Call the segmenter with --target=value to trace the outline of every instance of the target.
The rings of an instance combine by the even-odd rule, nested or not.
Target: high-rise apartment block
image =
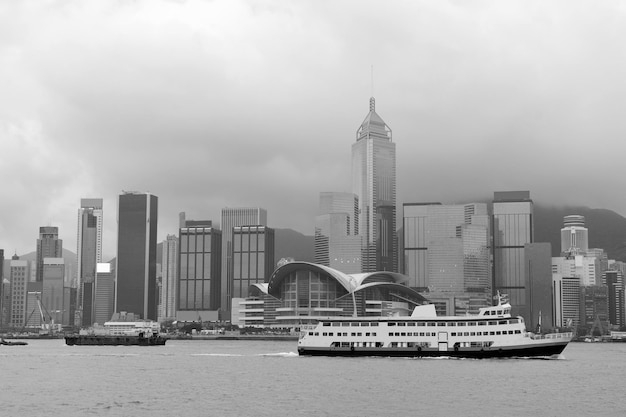
[[[624,277],[621,271],[611,270],[603,272],[603,284],[608,287],[608,303],[609,321],[611,325],[620,328],[626,325],[625,296]]]
[[[39,237],[37,241],[36,262],[37,262],[36,271],[36,281],[40,283],[43,279],[43,270],[44,258],[62,258],[63,254],[62,241],[59,237],[58,227],[46,226],[39,228]]]
[[[237,226],[233,228],[233,240],[232,244],[233,252],[233,298],[246,298],[248,295],[248,288],[253,284],[268,282],[271,275],[274,270],[275,258],[274,254],[275,244],[275,236],[274,229],[264,226]]]
[[[512,315],[522,315],[527,306],[526,292],[527,288],[525,269],[525,259],[524,255],[525,245],[534,241],[533,215],[533,204],[528,191],[511,191],[507,192],[495,192],[493,202],[492,232],[493,236],[493,290],[508,295],[512,308]]]
[[[237,226],[267,226],[267,213],[265,209],[259,208],[223,208],[221,215],[222,239],[222,244],[221,287],[220,307],[226,320],[230,318],[231,305],[234,292],[233,285],[233,248],[232,244],[233,238],[233,228]]]
[[[9,318],[8,323],[10,327],[17,328],[21,328],[25,325],[27,306],[27,297],[29,273],[29,263],[25,260],[14,259],[10,261],[10,269],[11,297]]]
[[[316,263],[327,266],[348,274],[360,273],[362,268],[361,261],[361,238],[358,227],[358,198],[354,193],[336,192],[322,192],[320,195],[319,210],[315,220],[314,253]]]
[[[103,217],[103,199],[99,198],[86,198],[81,200],[81,206],[78,211],[77,256],[77,280],[76,284],[77,292],[78,311],[82,326],[91,326],[94,322],[95,281],[96,273],[96,265],[102,262],[102,239]]]
[[[396,153],[395,144],[392,140],[392,131],[375,111],[375,101],[373,96],[370,100],[370,111],[356,133],[356,141],[352,146],[352,191],[358,197],[359,211],[359,233],[362,238],[362,252],[361,259],[363,272],[386,271],[397,271],[396,205]]]
[[[557,274],[553,274],[553,315],[556,327],[571,327],[579,324],[580,304],[580,280],[576,277],[567,277]]]
[[[156,247],[158,212],[158,197],[148,193],[126,192],[118,197],[118,233],[116,279],[115,304],[115,312],[134,313],[144,319],[157,320]]]
[[[212,222],[208,220],[186,220],[179,230],[179,256],[177,298],[177,316],[180,320],[187,316],[194,320],[199,317],[208,317],[206,312],[213,312],[218,310],[220,301],[220,276],[221,266],[222,232],[212,227]]]

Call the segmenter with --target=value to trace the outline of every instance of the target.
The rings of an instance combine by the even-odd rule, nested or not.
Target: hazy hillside
[[[314,237],[305,235],[291,229],[275,229],[275,258],[277,263],[282,258],[292,258],[298,261],[313,262],[314,258]]]
[[[560,251],[560,231],[563,225],[563,216],[575,214],[585,216],[586,226],[589,230],[589,247],[594,248],[603,248],[607,253],[609,258],[626,262],[626,218],[610,210],[602,209],[592,209],[585,207],[544,207],[535,205],[535,242],[551,242],[553,256],[558,256]]]

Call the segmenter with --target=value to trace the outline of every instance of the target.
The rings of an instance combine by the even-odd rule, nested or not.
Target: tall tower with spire
[[[358,233],[362,239],[362,272],[384,271],[397,271],[396,207],[396,157],[395,144],[392,140],[392,132],[389,127],[375,111],[375,99],[371,96],[369,112],[365,119],[356,132],[356,141],[352,146],[352,192],[358,196],[359,212]]]

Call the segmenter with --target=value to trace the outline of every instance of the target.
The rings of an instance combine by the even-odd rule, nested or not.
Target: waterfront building
[[[102,239],[103,217],[103,199],[99,198],[85,198],[81,200],[81,206],[78,211],[77,256],[77,283],[76,281],[78,309],[81,320],[80,324],[83,326],[91,326],[94,321],[94,311],[96,264],[102,262]]]
[[[626,326],[624,276],[620,271],[612,270],[608,270],[603,273],[603,284],[608,287],[608,308],[610,325],[618,329]]]
[[[392,140],[392,131],[375,111],[375,100],[372,96],[370,100],[369,112],[356,133],[356,141],[352,146],[352,191],[358,198],[359,215],[358,224],[358,232],[362,238],[362,272],[387,271],[397,272],[396,202],[396,149],[395,144]]]
[[[57,324],[69,325],[69,319],[70,315],[69,306],[69,299],[66,304],[64,289],[65,263],[63,258],[44,258],[43,263],[43,276],[41,298],[41,303],[45,320],[46,320],[46,325]]]
[[[62,258],[63,256],[62,240],[58,238],[59,234],[58,231],[58,227],[49,226],[45,226],[39,228],[39,237],[37,241],[36,260],[37,264],[36,269],[36,281],[40,283],[43,279],[43,270],[44,258]]]
[[[158,197],[149,193],[125,192],[118,197],[118,231],[115,300],[115,312],[121,312],[134,313],[144,319],[157,320],[156,254],[156,241],[158,214]]]
[[[40,307],[41,303],[43,282],[35,282],[37,281],[27,283],[26,306],[26,313],[25,326],[29,328],[36,328],[41,329],[44,323],[42,320],[43,306]]]
[[[581,286],[580,328],[579,334],[586,334],[594,336],[604,335],[609,333],[609,318],[608,295],[608,287],[604,285]]]
[[[556,327],[565,327],[570,328],[579,324],[580,304],[580,281],[578,277],[568,277],[553,273],[552,278],[553,289],[552,293],[554,298],[553,303],[553,315]]]
[[[407,285],[418,291],[438,305],[439,310],[442,314],[453,315],[471,313],[477,313],[479,308],[492,305],[489,218],[487,204],[477,203],[461,205],[443,205],[439,203],[405,203],[403,207],[403,273],[411,278]]]
[[[94,316],[94,322],[101,325],[110,320],[114,312],[115,290],[115,272],[113,271],[110,263],[98,263],[96,266],[95,289]]]
[[[233,298],[246,298],[248,295],[248,288],[253,284],[266,282],[269,278],[274,270],[275,258],[275,234],[274,229],[264,226],[235,226],[233,230]]]
[[[405,285],[410,277],[390,271],[381,271],[369,273],[349,274],[318,264],[296,261],[284,263],[275,270],[267,282],[252,285],[247,298],[240,302],[239,315],[239,322],[246,326],[285,328],[296,328],[303,324],[317,323],[319,319],[329,317],[346,317],[410,315],[416,305],[422,305],[426,300],[420,294]]]
[[[319,210],[315,220],[314,251],[315,263],[327,266],[349,274],[360,273],[362,268],[361,261],[361,238],[358,227],[358,198],[354,193],[336,192],[322,192],[320,195]]]
[[[220,309],[223,315],[223,319],[230,320],[231,302],[233,295],[233,253],[232,249],[233,228],[237,226],[267,226],[267,210],[260,208],[256,208],[245,207],[241,208],[223,208],[221,214],[222,240],[221,250],[222,262],[221,266],[220,301]]]
[[[11,296],[8,325],[13,328],[21,328],[25,325],[27,306],[27,296],[29,272],[29,264],[26,260],[12,259],[10,262],[10,277],[9,275],[11,289],[10,292]]]
[[[166,240],[162,242],[161,282],[160,300],[159,309],[159,321],[176,317],[176,292],[178,284],[178,268],[179,246],[179,241],[177,235],[167,235]]]
[[[506,192],[495,192],[493,200],[492,232],[493,236],[493,291],[508,295],[512,307],[511,316],[522,315],[527,309],[529,300],[526,299],[527,287],[525,268],[526,261],[524,255],[525,245],[534,242],[533,215],[533,202],[528,191],[510,191]]]
[[[221,253],[223,232],[217,229],[213,228],[211,220],[183,220],[179,231],[179,258],[178,273],[176,318],[180,321],[214,320],[218,317],[217,313],[220,301],[220,272],[222,268],[221,262],[222,258]]]

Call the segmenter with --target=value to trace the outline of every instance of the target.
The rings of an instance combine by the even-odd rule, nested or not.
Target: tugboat
[[[298,345],[299,355],[352,356],[448,357],[469,358],[514,357],[548,357],[559,355],[565,348],[572,338],[572,332],[563,333],[539,334],[526,331],[524,320],[521,316],[511,317],[511,307],[505,297],[498,294],[498,305],[481,308],[478,315],[458,316],[437,316],[434,304],[416,306],[410,317],[356,317],[329,318],[320,320],[318,324],[302,328]]]
[[[165,345],[167,339],[159,334],[159,322],[139,320],[141,321],[115,321],[105,322],[103,327],[92,327],[88,329],[81,330],[79,334],[65,336],[66,345],[72,346],[77,345],[123,345],[152,346]]]

